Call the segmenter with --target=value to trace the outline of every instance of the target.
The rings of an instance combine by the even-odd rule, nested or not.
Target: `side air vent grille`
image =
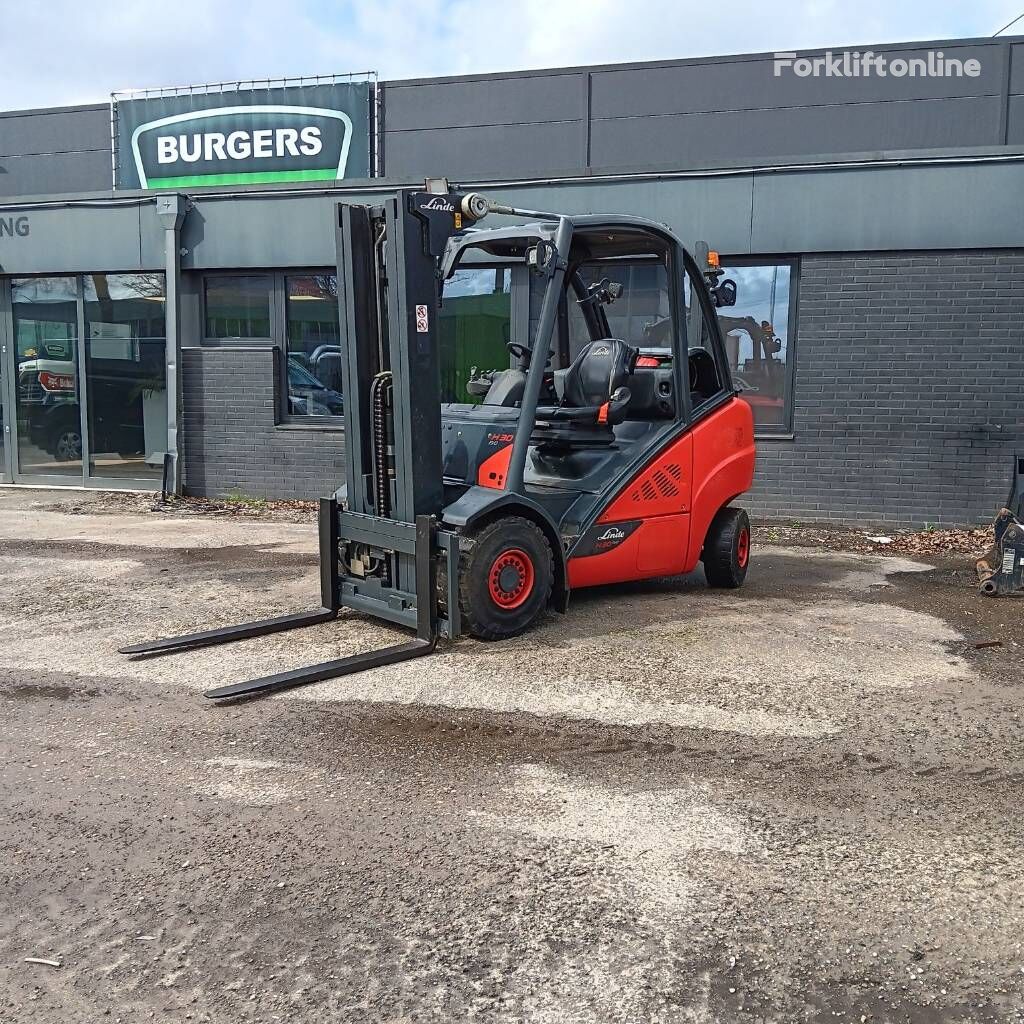
[[[640,504],[655,501],[660,497],[669,498],[678,496],[680,492],[679,484],[682,480],[682,467],[678,464],[672,463],[655,469],[634,490],[630,496],[633,501]]]

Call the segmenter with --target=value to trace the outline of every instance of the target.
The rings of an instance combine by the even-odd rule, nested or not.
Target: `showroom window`
[[[274,344],[281,351],[281,378],[287,382],[282,403],[282,418],[340,424],[344,413],[341,389],[341,344],[337,302],[337,277],[333,272],[313,270],[235,274],[208,274],[203,282],[205,342],[212,345],[259,342]]]
[[[483,370],[507,369],[511,363],[507,345],[511,338],[512,296],[512,267],[489,266],[484,267],[464,267],[458,270],[445,282],[439,320],[439,332],[441,367],[441,394],[443,402],[477,403],[481,400],[468,394],[466,384],[473,367]]]
[[[83,439],[81,423],[81,389],[78,371],[78,281],[74,276],[13,279],[11,285],[15,347],[15,381],[14,450],[15,472],[22,477],[54,477],[74,482],[83,478]]]
[[[742,389],[741,397],[751,405],[754,414],[755,432],[758,436],[787,435],[792,434],[792,414],[798,266],[796,261],[772,261],[722,258],[726,277],[737,283],[737,302],[735,306],[719,309],[718,316],[725,342],[726,352],[734,380]]]
[[[16,368],[14,467],[19,479],[103,481],[160,479],[167,442],[165,295],[163,274],[99,274],[11,279]]]
[[[272,275],[255,274],[251,275],[219,275],[206,278],[205,285],[206,336],[209,339],[267,339],[272,337],[271,318],[274,282]]]

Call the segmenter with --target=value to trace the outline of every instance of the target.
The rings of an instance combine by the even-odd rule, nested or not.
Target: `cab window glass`
[[[444,284],[443,297],[438,323],[439,328],[442,393],[442,402],[479,402],[478,398],[467,393],[466,384],[474,367],[484,371],[506,368],[510,365],[507,345],[511,339],[512,285],[512,268],[508,266],[466,266],[457,270]]]
[[[642,349],[657,348],[671,348],[671,311],[668,272],[663,262],[655,259],[611,261],[583,265],[579,270],[586,287],[607,278],[609,282],[622,284],[623,292],[619,299],[603,308],[609,324],[610,336]],[[567,291],[567,312],[570,360],[574,359],[584,345],[591,340],[576,294],[570,286]]]
[[[688,343],[688,365],[691,408],[695,410],[712,401],[723,392],[727,378],[722,364],[722,354],[715,340],[712,329],[703,306],[695,296],[689,272],[684,277],[684,298]]]

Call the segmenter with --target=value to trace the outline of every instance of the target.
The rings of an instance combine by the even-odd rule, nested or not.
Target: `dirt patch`
[[[755,524],[755,542],[763,544],[787,546],[803,546],[836,551],[859,553],[872,553],[889,556],[903,555],[926,560],[934,558],[945,560],[963,556],[973,562],[982,556],[992,543],[993,535],[991,527],[970,527],[894,531],[823,526],[815,524],[785,523],[774,521],[762,521]]]
[[[926,580],[913,574],[896,577],[892,591],[883,597],[886,603],[934,616],[950,624],[962,637],[962,641],[951,644],[950,651],[994,682],[1014,686],[1024,685],[1024,594],[993,598],[980,595],[973,565],[954,559],[942,559]]]
[[[977,560],[991,544],[991,527],[974,525],[939,529],[928,526],[915,530],[863,529],[814,523],[762,519],[754,521],[756,538],[760,543],[776,546],[805,546],[844,552],[948,558],[965,555]],[[176,518],[187,517],[223,518],[269,522],[312,523],[317,519],[319,502],[267,500],[240,492],[225,498],[173,496],[161,501],[159,495],[124,492],[91,491],[86,493],[67,494],[57,491],[25,491],[26,495],[37,494],[33,503],[40,509],[72,515],[138,515]]]
[[[163,500],[159,495],[127,492],[92,492],[87,496],[60,497],[56,500],[39,503],[42,509],[72,515],[150,515],[175,518],[190,516],[213,518],[232,518],[274,522],[306,523],[316,522],[319,505],[317,501],[281,500],[267,500],[242,493],[220,499],[186,496],[170,496]]]
[[[78,1020],[256,1022],[643,1024],[683,1022],[993,1024],[1021,1021],[1024,1004],[1024,833],[1018,812],[1024,773],[1021,601],[980,598],[969,559],[762,540],[740,591],[709,592],[700,575],[576,593],[569,616],[550,616],[527,636],[501,645],[462,641],[424,659],[242,705],[214,706],[200,696],[207,687],[384,645],[406,634],[350,614],[322,626],[167,658],[132,661],[115,654],[123,643],[316,605],[315,526],[222,516],[57,510],[0,501],[0,928],[0,1021],[55,1024]],[[56,960],[60,968],[24,963],[27,956]]]

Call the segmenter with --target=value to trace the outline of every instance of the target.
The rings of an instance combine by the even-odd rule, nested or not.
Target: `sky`
[[[44,3],[0,0],[0,110],[105,101],[116,90],[331,73],[375,71],[384,79],[498,71],[971,36],[988,36],[1024,10],[1024,0],[806,0],[714,3],[679,0],[345,0],[159,0],[48,0]],[[1024,21],[1012,31],[1024,32]]]

